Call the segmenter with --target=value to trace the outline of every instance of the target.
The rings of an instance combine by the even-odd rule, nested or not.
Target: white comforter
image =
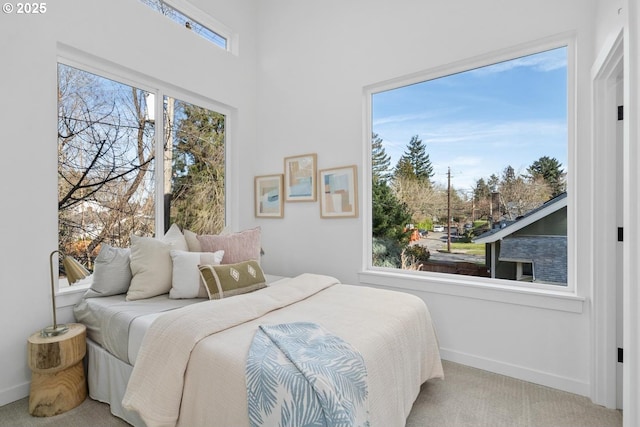
[[[256,292],[217,301],[209,301],[169,312],[159,317],[147,332],[134,367],[123,401],[125,408],[136,411],[149,427],[178,425],[188,427],[219,425],[241,427],[249,425],[245,376],[246,355],[258,325],[303,321],[315,322],[351,344],[363,355],[369,379],[370,426],[391,427],[404,425],[422,383],[429,379],[443,376],[435,332],[427,308],[422,300],[409,294],[341,284],[335,279],[327,276],[305,274]]]

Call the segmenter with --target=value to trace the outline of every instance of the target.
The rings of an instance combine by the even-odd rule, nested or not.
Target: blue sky
[[[435,172],[432,180],[446,185],[447,167],[451,167],[452,185],[459,190],[470,190],[479,178],[487,178],[494,173],[499,176],[504,168],[510,165],[518,172],[524,173],[531,163],[543,156],[555,157],[567,172],[567,90],[566,47],[552,50],[380,93],[374,94],[372,104],[372,130],[381,138],[393,168],[413,135],[418,135],[424,142]]]

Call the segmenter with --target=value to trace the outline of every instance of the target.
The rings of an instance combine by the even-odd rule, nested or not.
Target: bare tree
[[[153,147],[154,127],[147,119],[146,103],[143,91],[61,64],[59,68],[58,113],[58,169],[60,248],[66,252],[77,251],[79,246],[84,246],[84,257],[91,258],[100,244],[105,241],[117,245],[126,245],[130,233],[153,234],[153,166],[154,154]],[[82,241],[85,245],[78,245],[77,241]]]
[[[503,216],[508,220],[514,220],[541,205],[545,202],[550,199],[552,192],[549,186],[543,178],[529,178],[521,174],[516,174],[512,167],[508,166],[503,172],[503,177],[498,186],[500,201],[500,206]]]

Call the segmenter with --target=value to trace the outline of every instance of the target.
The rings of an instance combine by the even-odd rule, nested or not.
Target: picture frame
[[[283,218],[284,214],[283,187],[283,174],[270,175],[256,176],[254,179],[254,184],[255,216],[266,218]]]
[[[319,170],[320,197],[321,218],[345,218],[358,216],[358,201],[357,168],[355,165],[327,169]]]
[[[317,154],[313,153],[303,155],[287,157],[284,160],[284,200],[287,202],[308,202],[317,200],[316,170],[317,158]]]

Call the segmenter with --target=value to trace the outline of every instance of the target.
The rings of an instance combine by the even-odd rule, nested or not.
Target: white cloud
[[[458,189],[471,189],[479,178],[487,178],[492,174],[500,174],[506,166],[511,165],[517,171],[523,171],[534,161],[543,155],[554,157],[566,166],[566,124],[561,121],[545,120],[490,122],[469,120],[449,122],[424,122],[410,128],[402,127],[386,129],[380,135],[383,139],[386,153],[391,157],[391,166],[394,167],[413,135],[417,134],[424,141],[435,172],[433,180],[446,186],[447,168],[451,168],[453,186]]]
[[[544,52],[515,59],[479,68],[468,72],[482,75],[499,73],[522,67],[530,68],[539,72],[547,72],[566,67],[567,63],[566,54],[563,49],[556,49]]]

